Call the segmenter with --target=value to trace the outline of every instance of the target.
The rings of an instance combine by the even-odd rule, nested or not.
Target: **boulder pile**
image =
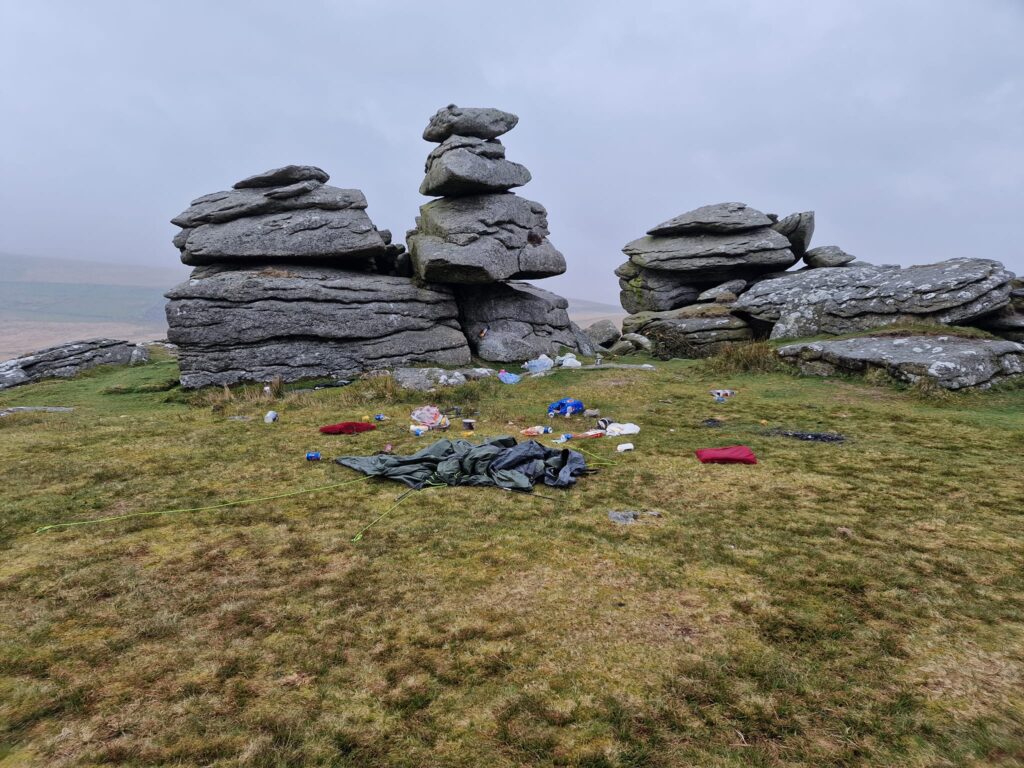
[[[835,246],[810,247],[814,226],[814,212],[795,213],[780,220],[741,203],[724,203],[691,210],[648,230],[647,235],[622,248],[630,260],[618,268],[621,305],[630,313],[622,328],[648,337],[656,354],[666,357],[702,357],[719,352],[727,344],[757,338],[787,339],[825,334],[844,334],[905,321],[978,325],[1011,339],[1024,332],[1024,312],[1010,305],[1013,275],[997,261],[965,258],[905,268],[869,265]],[[796,271],[785,271],[802,258],[804,266]]]
[[[569,320],[566,299],[518,280],[542,278],[562,274],[566,268],[565,258],[549,241],[546,209],[538,203],[522,198],[509,190],[529,183],[531,175],[524,166],[505,159],[505,147],[498,138],[517,125],[517,115],[491,108],[463,108],[450,104],[431,117],[422,138],[438,144],[427,157],[420,193],[441,198],[422,205],[414,228],[406,236],[413,273],[420,282],[451,286],[458,306],[459,318],[473,353],[488,361],[510,362],[558,352],[561,347],[588,354],[593,350],[589,339]]]
[[[469,347],[460,326],[454,292],[446,286],[418,284],[412,280],[410,262],[403,246],[392,244],[390,232],[376,229],[366,212],[367,202],[361,191],[327,186],[328,174],[317,167],[290,165],[236,182],[232,190],[201,196],[171,222],[183,228],[174,239],[184,263],[195,267],[189,279],[167,293],[168,340],[178,345],[183,387],[324,376],[351,376],[368,369],[424,362],[458,365],[470,362]]]

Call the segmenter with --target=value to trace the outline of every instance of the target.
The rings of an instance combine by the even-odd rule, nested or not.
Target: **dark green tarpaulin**
[[[566,487],[574,484],[577,477],[587,471],[583,454],[567,449],[550,449],[532,440],[519,444],[513,437],[504,436],[476,445],[464,440],[440,440],[412,455],[402,456],[383,454],[372,456],[351,456],[336,458],[337,463],[372,476],[379,476],[401,481],[413,488],[420,488],[429,485],[450,485],[491,486],[529,492],[537,481],[555,487]]]

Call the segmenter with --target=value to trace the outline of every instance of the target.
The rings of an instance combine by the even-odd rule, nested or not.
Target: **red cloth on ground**
[[[374,424],[363,422],[344,422],[336,424],[320,427],[319,432],[325,434],[339,434],[350,435],[374,430],[377,428]]]
[[[727,447],[699,449],[695,451],[697,458],[703,463],[733,463],[756,464],[757,458],[749,447],[741,445]]]

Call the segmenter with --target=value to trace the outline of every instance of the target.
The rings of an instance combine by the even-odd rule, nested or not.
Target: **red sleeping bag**
[[[726,447],[699,449],[694,452],[701,463],[732,463],[757,464],[757,458],[749,447],[740,445]]]
[[[319,431],[324,434],[335,434],[352,435],[377,429],[374,424],[363,422],[344,422],[336,424],[320,427]]]

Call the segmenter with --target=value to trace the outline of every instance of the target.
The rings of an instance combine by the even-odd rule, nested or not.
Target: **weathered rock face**
[[[469,362],[469,350],[458,322],[458,311],[451,291],[442,287],[420,287],[405,278],[346,271],[330,267],[280,264],[241,268],[205,267],[194,270],[192,278],[167,293],[168,339],[179,345],[182,386],[193,387],[281,377],[287,381],[316,376],[349,376],[367,369],[422,362],[458,365]]]
[[[407,236],[411,259],[417,276],[424,281],[455,284],[490,283],[512,279],[534,279],[563,273],[566,268],[564,257],[546,239],[548,233],[546,211],[541,205],[509,193],[438,199],[421,207],[416,229]]]
[[[313,166],[287,166],[245,179],[235,184],[233,189],[196,198],[188,209],[171,220],[183,229],[173,240],[180,250],[183,263],[194,266],[220,263],[288,260],[303,263],[332,263],[338,266],[362,266],[385,251],[385,242],[365,212],[366,200],[360,191],[324,186],[328,174]]]
[[[897,269],[858,267],[808,270],[757,283],[739,297],[734,309],[762,321],[774,323],[771,338],[792,338],[822,334],[840,334],[864,330],[905,320],[915,319],[947,324],[965,323],[993,313],[1008,304],[1012,276],[998,262],[979,259],[954,259],[936,264]]]
[[[814,268],[833,267],[843,266],[856,260],[856,257],[847,253],[837,246],[821,246],[806,251],[803,256],[803,260],[807,266]]]
[[[654,355],[664,358],[700,358],[717,354],[728,344],[753,339],[753,333],[748,324],[739,318],[728,314],[716,317],[671,317],[672,313],[650,313],[658,316],[638,326],[637,330],[652,341]]]
[[[149,358],[146,348],[126,341],[106,339],[92,339],[79,341],[48,348],[0,363],[0,390],[49,378],[67,378],[72,377],[87,369],[102,365],[124,365],[146,362]]]
[[[627,262],[616,269],[615,273],[619,278],[621,306],[630,314],[647,311],[665,311],[689,304],[697,301],[702,288],[690,284],[686,276],[681,277],[675,273],[641,268],[631,262]]]
[[[815,216],[813,211],[792,214],[772,225],[772,229],[782,234],[788,239],[791,249],[797,258],[801,258],[807,250],[814,232]]]
[[[519,119],[516,115],[493,108],[461,108],[451,104],[441,109],[432,117],[423,133],[423,140],[434,142],[441,142],[453,135],[490,139],[503,135],[515,127]]]
[[[1024,345],[1009,341],[966,338],[951,336],[916,336],[907,338],[871,337],[787,345],[778,350],[781,358],[798,366],[802,373],[813,375],[833,375],[837,373],[864,373],[872,369],[883,369],[896,379],[910,383],[926,378],[947,389],[986,388],[1006,378],[1024,375]]]
[[[734,301],[736,297],[740,293],[746,288],[747,284],[745,280],[738,279],[726,282],[702,292],[697,298],[698,302],[716,301],[724,297],[731,297],[729,301]]]
[[[732,202],[705,206],[679,215],[648,230],[647,234],[653,236],[668,236],[686,233],[721,233],[751,230],[769,226],[774,223],[766,214],[749,207],[745,203]]]
[[[426,175],[419,189],[421,194],[431,196],[455,196],[507,191],[512,188],[522,186],[531,180],[531,175],[525,166],[506,160],[502,157],[492,157],[483,153],[489,151],[487,145],[498,142],[483,142],[473,146],[450,149],[433,158],[428,158]],[[451,137],[458,140],[463,137]]]
[[[555,355],[562,347],[589,355],[593,353],[592,341],[568,318],[566,299],[526,283],[506,283],[484,286],[458,288],[457,294],[463,328],[475,353],[485,360],[497,362],[509,362],[529,359],[541,354]]]
[[[777,232],[766,227],[737,233],[680,235],[665,237],[643,237],[628,244],[622,249],[635,265],[649,269],[670,271],[686,275],[691,282],[723,281],[756,273],[786,269],[798,260],[789,248],[789,241]]]

